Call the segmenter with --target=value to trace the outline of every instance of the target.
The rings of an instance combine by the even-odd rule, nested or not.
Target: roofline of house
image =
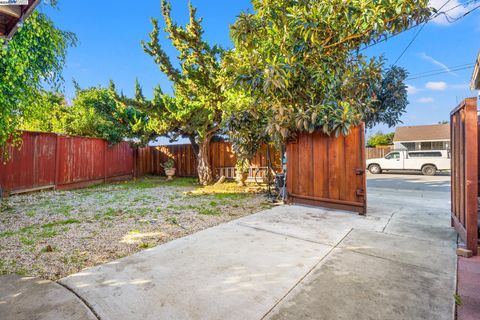
[[[446,139],[431,139],[415,140],[403,140],[399,141],[393,140],[394,143],[411,142],[428,142],[435,141],[433,142],[444,141],[449,141],[452,139],[448,138],[444,138]]]
[[[472,90],[476,90],[480,89],[480,51],[477,57],[473,73],[471,83],[471,88]]]
[[[10,40],[17,31],[19,27],[18,25],[21,20],[25,21],[32,13],[35,9],[40,3],[40,0],[32,0],[31,4],[27,5],[27,9],[22,15],[19,20],[19,21],[16,22],[14,26],[7,35],[3,36],[0,36],[0,39],[5,39]]]

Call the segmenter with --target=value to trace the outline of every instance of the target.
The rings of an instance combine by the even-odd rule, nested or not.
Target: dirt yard
[[[241,188],[232,183],[226,183],[219,186],[199,187],[193,179],[177,179],[172,182],[168,182],[161,178],[149,177],[138,181],[104,185],[73,191],[52,191],[14,196],[4,200],[0,207],[0,274],[16,273],[22,275],[35,276],[55,280],[88,267],[108,262],[212,226],[263,210],[271,206],[258,188],[251,187]]]

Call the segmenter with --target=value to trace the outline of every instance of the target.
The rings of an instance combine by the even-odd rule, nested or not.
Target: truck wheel
[[[432,165],[424,165],[426,166],[422,167],[422,171],[423,175],[430,176],[434,176],[436,173],[436,167]]]
[[[369,166],[368,169],[371,174],[379,174],[383,171],[382,170],[380,166],[376,164],[373,164]]]

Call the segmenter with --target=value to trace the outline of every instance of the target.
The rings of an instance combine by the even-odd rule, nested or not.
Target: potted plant
[[[246,181],[248,177],[249,173],[250,165],[249,161],[245,159],[241,159],[243,160],[238,160],[235,167],[236,169],[236,176],[239,186],[246,186]]]
[[[175,175],[176,169],[174,166],[175,165],[173,159],[169,159],[161,165],[163,167],[168,180],[173,180],[173,176]]]

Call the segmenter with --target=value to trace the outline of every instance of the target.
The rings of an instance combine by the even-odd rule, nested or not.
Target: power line
[[[462,3],[447,10],[442,12],[437,12],[436,14],[429,18],[423,23],[414,25],[406,29],[401,32],[388,36],[374,43],[367,45],[361,49],[359,51],[363,51],[369,48],[384,42],[403,33],[418,27],[432,20],[433,20],[441,15],[445,15],[449,12],[461,6],[465,6],[471,3],[479,1],[477,0],[471,0],[464,3]],[[449,23],[452,23],[457,21],[461,18],[463,18],[463,16],[452,22],[449,21]],[[445,6],[449,1],[446,2],[439,10]],[[469,11],[469,12],[464,15],[468,15],[471,11]]]
[[[403,56],[410,47],[414,42],[417,38],[418,36],[431,19],[429,19],[423,23],[421,27],[416,33],[412,39],[401,53],[394,63],[393,65],[394,67],[397,63]],[[447,0],[439,9],[439,11],[445,7],[451,0]],[[436,17],[439,15],[438,13],[434,16]]]
[[[452,69],[448,70],[440,71],[436,73],[429,74],[418,76],[413,76],[406,79],[407,80],[413,80],[417,79],[430,77],[439,75],[441,74],[450,73],[454,71],[459,71],[464,70],[471,69],[475,66],[473,64],[472,66],[468,66],[460,68]]]
[[[445,71],[449,72],[450,71],[454,71],[452,70],[458,68],[474,66],[476,64],[474,63],[467,63],[463,64],[454,66],[444,66],[444,67],[440,69],[436,69],[428,71],[417,73],[409,76],[419,76],[428,74],[433,73],[441,72]]]

